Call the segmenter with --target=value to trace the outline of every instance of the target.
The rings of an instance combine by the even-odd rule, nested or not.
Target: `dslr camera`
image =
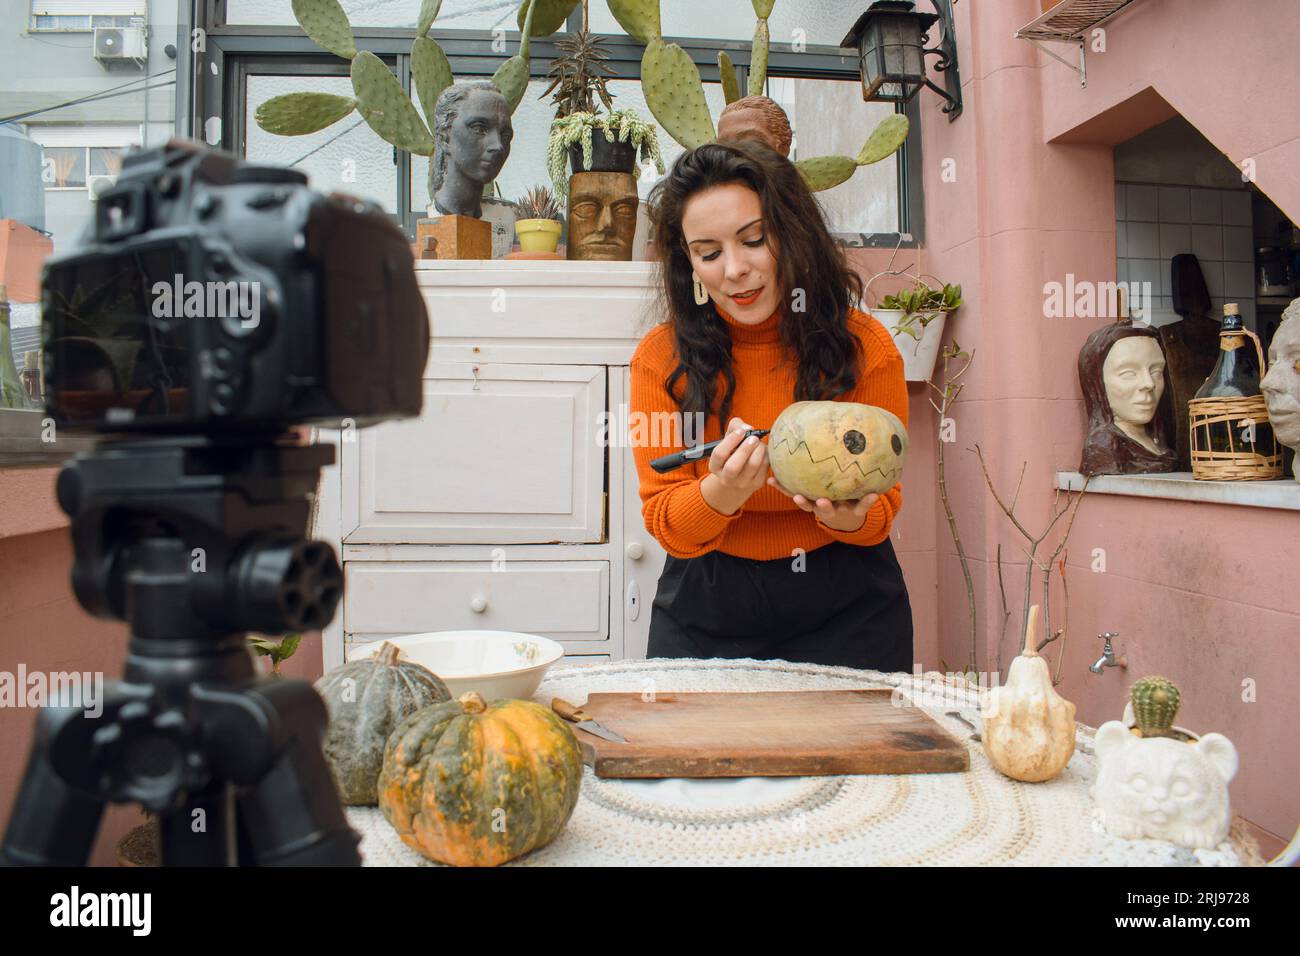
[[[429,343],[429,321],[415,278],[407,238],[383,209],[371,201],[310,190],[305,175],[295,169],[250,164],[190,141],[173,139],[167,145],[126,156],[117,184],[99,196],[93,222],[77,249],[48,259],[43,276],[43,339],[48,411],[57,423],[79,431],[210,434],[273,431],[297,424],[362,427],[388,419],[417,416],[422,403],[421,380]]]

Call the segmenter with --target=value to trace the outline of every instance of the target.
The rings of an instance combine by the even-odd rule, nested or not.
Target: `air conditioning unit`
[[[141,26],[133,27],[95,27],[93,49],[95,58],[102,63],[129,61],[143,62],[147,55],[145,28]]]
[[[90,175],[87,180],[87,184],[90,202],[95,202],[99,197],[100,193],[114,185],[117,177],[109,175]]]

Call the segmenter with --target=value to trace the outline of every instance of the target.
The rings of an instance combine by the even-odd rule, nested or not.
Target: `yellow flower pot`
[[[562,230],[562,223],[548,219],[523,219],[516,222],[515,227],[522,251],[531,252],[555,252]]]

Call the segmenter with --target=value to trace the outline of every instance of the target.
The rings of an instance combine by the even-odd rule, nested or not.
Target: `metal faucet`
[[[1103,673],[1104,668],[1117,666],[1123,668],[1127,667],[1127,656],[1116,658],[1112,644],[1112,639],[1119,636],[1118,632],[1105,632],[1096,636],[1105,641],[1102,656],[1088,668],[1091,672],[1099,675]]]

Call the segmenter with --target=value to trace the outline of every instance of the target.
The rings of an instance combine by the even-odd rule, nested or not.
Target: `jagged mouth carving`
[[[792,455],[796,455],[801,447],[808,454],[810,462],[815,465],[832,459],[841,473],[846,472],[851,467],[857,469],[864,479],[869,477],[872,473],[878,474],[884,479],[896,482],[902,471],[902,466],[900,465],[887,471],[880,467],[873,468],[869,471],[864,470],[860,462],[855,459],[850,462],[849,466],[842,465],[835,454],[822,459],[814,459],[806,441],[801,440],[798,445],[785,453]],[[771,448],[769,454],[776,451],[783,445],[788,445],[790,439],[782,438],[776,445]]]

